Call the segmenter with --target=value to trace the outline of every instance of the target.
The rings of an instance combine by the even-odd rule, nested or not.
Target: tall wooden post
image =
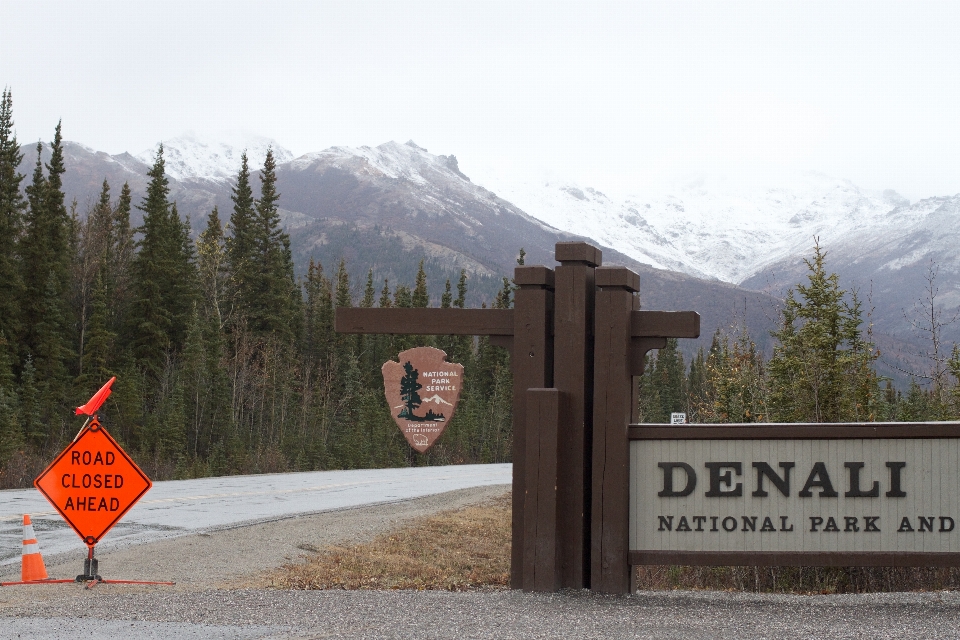
[[[556,243],[556,259],[561,265],[555,269],[556,278],[554,329],[554,385],[565,398],[565,410],[559,418],[558,431],[557,542],[558,566],[561,587],[576,588],[589,587],[590,571],[590,499],[593,402],[593,332],[595,285],[594,269],[601,264],[602,255],[599,249],[583,242]]]
[[[629,544],[629,452],[627,429],[632,417],[634,393],[631,366],[632,315],[636,293],[639,289],[639,276],[625,267],[601,267],[596,270],[595,358],[592,485],[591,590],[607,593],[628,593],[630,589]]]
[[[532,558],[525,558],[524,522],[526,489],[526,411],[527,389],[553,387],[553,349],[554,271],[544,266],[522,266],[515,269],[514,283],[519,287],[514,296],[514,315],[511,357],[513,376],[513,465],[511,587],[517,589],[524,587],[524,564],[528,565]]]
[[[557,524],[556,495],[557,481],[557,426],[563,409],[563,398],[556,388],[531,389],[526,390],[526,439],[524,527],[523,589],[529,591],[554,592],[558,589],[559,579],[557,568],[556,538]]]

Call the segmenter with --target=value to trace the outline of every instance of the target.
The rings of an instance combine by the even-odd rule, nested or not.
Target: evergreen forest
[[[4,90],[0,104],[0,394],[0,488],[26,487],[76,434],[83,422],[73,411],[114,375],[113,395],[99,412],[105,426],[151,478],[158,480],[228,474],[510,461],[512,382],[507,353],[482,339],[455,337],[337,335],[332,328],[335,307],[428,307],[431,298],[422,260],[408,282],[374,282],[372,269],[362,288],[351,284],[345,260],[325,265],[311,260],[305,278],[295,278],[289,238],[280,225],[275,160],[270,152],[259,175],[252,175],[244,155],[232,194],[232,210],[223,214],[214,207],[196,239],[169,196],[162,145],[157,150],[145,196],[136,203],[128,186],[103,183],[99,198],[89,212],[65,202],[61,181],[65,171],[61,127],[56,125],[49,163],[38,162],[30,178],[16,172],[22,156],[15,134],[11,92]],[[382,364],[406,348],[435,345],[466,368],[459,410],[441,439],[425,456],[411,450],[393,421],[383,395]],[[455,284],[447,280],[439,301],[442,307],[464,307],[468,292],[466,271]],[[503,309],[511,305],[512,286],[506,278],[492,305]],[[132,229],[129,217],[134,206],[142,211],[143,225]]]

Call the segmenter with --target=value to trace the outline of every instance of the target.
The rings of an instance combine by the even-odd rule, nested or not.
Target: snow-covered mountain
[[[885,352],[916,352],[924,337],[915,326],[925,321],[916,314],[928,303],[930,273],[936,273],[934,306],[942,310],[944,320],[952,318],[960,305],[960,194],[927,198],[912,203],[893,191],[867,191],[849,181],[808,172],[772,187],[704,178],[639,194],[613,195],[554,177],[532,180],[470,169],[478,180],[534,217],[561,230],[578,233],[621,252],[640,263],[700,277],[720,280],[780,297],[805,279],[807,268],[803,260],[811,255],[816,241],[827,254],[827,269],[840,275],[842,288],[857,290]],[[960,321],[943,325],[943,341],[960,341]]]
[[[868,192],[847,181],[807,172],[790,185],[767,188],[728,184],[719,180],[699,179],[662,192],[614,197],[592,188],[557,179],[530,180],[488,179],[485,184],[533,216],[557,228],[586,235],[637,260],[655,267],[740,284],[780,261],[810,254],[815,236],[828,248],[852,241],[856,247],[866,238],[886,239],[893,235],[908,235],[940,205],[927,200],[913,205],[893,191]]]
[[[178,181],[193,180],[228,181],[236,178],[241,162],[241,154],[246,151],[251,173],[262,167],[268,148],[272,148],[276,163],[281,164],[293,160],[293,154],[273,140],[262,136],[244,133],[232,133],[214,138],[203,137],[193,133],[187,133],[179,137],[163,141],[165,169],[168,176]],[[148,166],[152,166],[158,149],[152,148],[136,155],[137,159]]]
[[[455,285],[462,269],[468,273],[468,305],[490,304],[503,285],[502,277],[511,274],[520,248],[526,250],[527,264],[553,264],[554,243],[585,238],[588,226],[570,233],[551,227],[465,175],[454,156],[433,154],[413,143],[388,142],[375,147],[336,147],[290,159],[285,149],[267,139],[242,145],[214,143],[191,135],[163,142],[171,199],[177,202],[179,213],[189,219],[196,234],[203,228],[212,209],[217,206],[221,220],[227,220],[232,207],[231,192],[242,148],[248,149],[255,197],[258,193],[257,169],[267,146],[272,145],[280,161],[277,168],[282,223],[288,231],[297,272],[303,274],[312,259],[331,271],[344,258],[358,296],[370,269],[378,291],[386,279],[391,290],[399,283],[410,284],[422,259],[432,296],[437,304],[447,279]],[[774,299],[724,283],[645,267],[597,238],[602,246],[604,264],[625,264],[642,274],[641,304],[650,309],[697,309],[702,314],[702,331],[706,341],[716,328],[727,325],[734,313],[762,339]],[[143,197],[155,150],[148,150],[138,158],[128,154],[109,155],[75,143],[67,143],[64,188],[68,201],[77,200],[79,216],[85,215],[96,202],[103,180],[107,179],[115,198],[124,182],[130,185],[135,204]],[[29,175],[36,160],[35,151],[26,146],[21,172]],[[132,223],[140,224],[140,209],[132,210]]]

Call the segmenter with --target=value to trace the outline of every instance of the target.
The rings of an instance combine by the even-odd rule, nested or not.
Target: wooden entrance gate
[[[588,588],[605,593],[627,593],[630,589],[629,540],[629,427],[637,407],[635,376],[642,375],[646,352],[663,347],[667,338],[697,338],[701,329],[697,312],[639,311],[639,275],[624,267],[602,267],[600,250],[584,242],[557,243],[555,257],[560,267],[520,266],[515,271],[514,309],[403,309],[337,308],[334,329],[344,333],[463,335],[489,336],[492,344],[510,349],[513,378],[513,481],[511,587],[549,592],[562,588]]]

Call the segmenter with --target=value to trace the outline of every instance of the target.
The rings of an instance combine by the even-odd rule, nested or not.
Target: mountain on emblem
[[[389,361],[382,366],[386,398],[394,419],[410,445],[421,453],[427,451],[442,434],[453,415],[457,405],[462,387],[463,366],[459,364],[447,362],[445,351],[431,347],[419,347],[401,352],[397,361]],[[421,392],[432,394],[425,397],[421,396]]]
[[[437,393],[433,396],[429,397],[422,400],[423,403],[428,403],[432,402],[439,405],[442,404],[452,406],[452,403],[448,402],[441,397]]]

